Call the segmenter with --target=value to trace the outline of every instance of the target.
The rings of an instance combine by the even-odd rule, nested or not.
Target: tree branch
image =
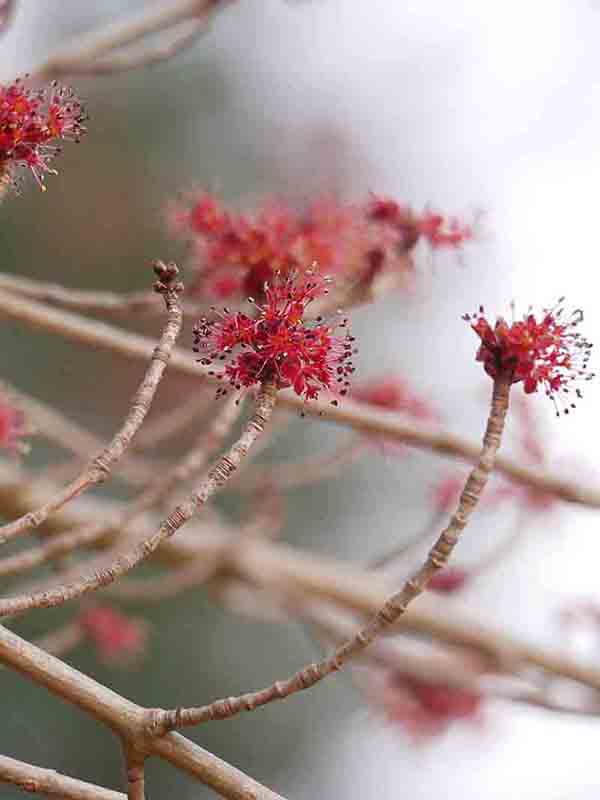
[[[325,401],[317,400],[306,403],[291,392],[280,392],[278,406],[316,417],[325,421],[343,425],[360,432],[396,441],[441,455],[476,462],[481,448],[476,444],[445,431],[408,423],[396,414],[383,411],[374,411],[372,407],[345,399],[342,405],[334,407]],[[144,359],[149,357],[154,343],[146,337],[126,332],[105,323],[93,321],[68,312],[59,312],[40,303],[0,290],[0,313],[23,322],[34,328],[39,328],[90,346],[99,347],[131,358]],[[527,486],[541,493],[547,493],[565,501],[600,509],[600,490],[584,487],[556,476],[523,467],[520,463],[505,457],[497,457],[496,470],[516,482]],[[170,368],[175,371],[199,379],[211,380],[206,371],[189,354],[175,348],[171,357]]]
[[[173,733],[161,739],[149,738],[146,728],[147,711],[27,641],[0,625],[0,661],[11,667],[21,674],[89,714],[112,729],[121,737],[131,742],[148,755],[157,755],[199,779],[221,796],[233,800],[284,800],[281,796],[265,787],[239,770],[181,736]],[[114,792],[114,797],[101,798],[101,800],[122,800],[124,796]],[[88,800],[100,800],[93,796]]]
[[[106,480],[114,464],[118,462],[126,450],[131,440],[141,425],[149,409],[174,347],[182,325],[182,314],[178,300],[184,286],[175,280],[178,272],[174,264],[168,266],[158,263],[154,271],[166,282],[156,284],[157,288],[164,296],[167,312],[167,320],[158,345],[153,348],[149,364],[142,381],[133,399],[124,423],[109,445],[96,455],[82,473],[45,505],[0,528],[0,544],[8,541],[24,531],[42,524],[49,516],[92,486]]]
[[[137,64],[132,56],[119,55],[120,51],[148,38],[153,35],[191,21],[201,23],[204,28],[212,11],[224,3],[219,0],[172,0],[168,3],[159,2],[123,20],[119,19],[98,30],[94,30],[76,37],[74,43],[62,47],[42,64],[32,71],[33,78],[47,80],[73,74],[94,74],[98,72],[113,72],[153,61],[152,53],[161,53],[161,48],[149,50]],[[163,54],[166,59],[190,42],[180,42],[179,46]]]
[[[27,792],[35,794],[43,794],[56,800],[127,800],[124,794],[60,774],[54,770],[39,767],[5,756],[0,756],[0,782],[10,783]]]
[[[156,713],[154,724],[160,730],[170,730],[211,720],[227,719],[243,711],[250,711],[276,700],[284,699],[295,693],[310,688],[329,675],[340,670],[347,662],[362,652],[384,632],[396,623],[405,612],[409,604],[422,593],[433,576],[445,566],[481,496],[493,468],[496,454],[500,446],[508,407],[511,375],[502,374],[494,380],[492,402],[479,460],[467,479],[459,500],[458,508],[430,551],[426,561],[404,585],[400,591],[391,596],[365,627],[338,647],[331,655],[302,669],[286,680],[276,682],[261,690],[219,700],[205,706],[194,708],[180,708]]]

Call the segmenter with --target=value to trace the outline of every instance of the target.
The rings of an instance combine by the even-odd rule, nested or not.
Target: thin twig
[[[3,385],[7,385],[11,396],[15,398],[28,419],[32,420],[36,432],[82,459],[87,461],[91,452],[97,451],[104,446],[101,439],[54,408],[4,382]],[[151,475],[155,474],[156,470],[151,464],[138,457],[133,457],[129,452],[126,457],[126,463],[122,464],[121,476],[134,483],[147,482]],[[74,464],[70,464],[71,470]]]
[[[128,551],[116,556],[110,564],[88,575],[49,590],[37,591],[0,600],[0,616],[6,616],[37,608],[55,607],[112,583],[130,571],[147,558],[165,541],[172,537],[217,491],[223,487],[245,457],[253,444],[262,434],[274,408],[276,397],[276,388],[270,384],[264,384],[259,391],[253,413],[239,438],[209,471],[205,479],[186,501],[177,506],[154,533],[137,544]]]
[[[255,537],[244,538],[230,554],[227,566],[230,573],[244,583],[280,592],[302,593],[313,601],[320,599],[345,609],[368,615],[375,614],[390,593],[390,577],[340,561]],[[581,663],[564,653],[557,653],[513,637],[506,630],[484,623],[474,614],[453,606],[452,613],[430,594],[417,606],[410,606],[402,619],[402,630],[455,646],[469,648],[485,656],[494,665],[510,665],[511,669],[533,668],[546,674],[561,677],[600,691],[600,669]],[[206,526],[202,517],[190,526],[190,535],[166,540],[154,556],[167,566],[182,567],[194,559],[203,559],[210,563],[219,560],[231,537],[231,532],[214,516]],[[115,501],[86,496],[78,506],[68,506],[50,520],[53,532],[59,533],[88,524],[90,518],[103,518],[120,513],[124,505]],[[18,510],[39,503],[31,501],[46,496],[45,482],[27,483],[22,476],[6,482],[14,467],[0,464],[0,506]],[[155,519],[143,518],[131,527],[138,540],[148,537],[154,529]],[[117,533],[112,532],[100,543],[104,546],[115,545]],[[79,573],[79,567],[65,576],[66,580],[74,580]]]
[[[182,325],[182,315],[178,300],[184,286],[175,280],[177,276],[177,269],[174,264],[167,267],[158,263],[155,269],[158,276],[166,279],[164,283],[159,282],[156,287],[164,296],[167,312],[167,320],[158,345],[153,350],[150,362],[140,385],[134,397],[123,425],[113,438],[109,445],[96,455],[82,473],[50,501],[43,506],[0,528],[0,543],[4,543],[33,527],[39,526],[53,513],[94,485],[106,480],[112,468],[120,459],[125,452],[131,440],[141,425],[149,409],[169,359]]]
[[[177,30],[170,41],[145,48],[138,52],[111,55],[105,59],[101,59],[71,67],[71,74],[83,74],[88,76],[105,75],[124,72],[143,67],[153,66],[168,60],[191,47],[208,28],[208,14],[206,18],[189,20],[181,26],[182,30]]]
[[[51,283],[0,272],[0,288],[23,297],[80,313],[110,315],[150,314],[155,315],[162,312],[162,304],[156,294],[148,290],[135,291],[124,293],[96,290],[73,289],[60,284]],[[206,312],[206,303],[197,303],[183,297],[180,302],[184,314],[196,318]]]
[[[0,756],[0,782],[12,784],[27,792],[35,794],[42,794],[56,800],[126,800],[126,796],[119,792],[115,791],[63,775],[51,769],[46,769],[5,756]]]
[[[126,768],[127,790],[127,800],[145,800],[145,755],[137,752],[134,748],[124,741],[123,748]]]
[[[364,452],[366,444],[361,440],[353,436],[350,441],[343,444],[331,453],[293,463],[278,463],[274,465],[255,467],[251,473],[246,473],[243,478],[235,482],[235,488],[247,492],[259,491],[263,489],[276,488],[280,491],[284,491],[311,485],[338,476],[343,467],[355,462]]]
[[[102,538],[111,530],[124,531],[146,511],[167,498],[174,490],[200,471],[207,463],[211,453],[218,447],[229,432],[239,413],[239,407],[235,402],[235,398],[231,397],[225,402],[208,430],[202,432],[190,450],[177,466],[163,475],[161,474],[117,516],[110,520],[90,524],[80,529],[55,536],[40,546],[34,547],[4,559],[0,559],[0,577],[18,574],[31,569],[57,557],[72,552],[77,548],[90,545]]]
[[[430,551],[425,562],[404,585],[401,590],[391,597],[365,627],[337,648],[334,653],[317,663],[311,664],[284,681],[278,681],[261,690],[219,700],[205,706],[194,708],[182,708],[156,713],[155,724],[160,730],[170,730],[211,720],[225,719],[244,711],[250,711],[276,700],[284,699],[297,692],[310,688],[329,675],[340,670],[344,664],[362,652],[384,632],[396,623],[411,602],[422,593],[433,576],[445,566],[483,492],[493,468],[496,454],[499,449],[508,407],[511,376],[502,373],[494,381],[491,407],[479,461],[469,475],[459,500],[458,508]]]
[[[173,0],[168,3],[160,2],[142,10],[137,14],[109,24],[102,29],[79,35],[71,46],[64,46],[31,72],[36,79],[46,80],[72,74],[94,73],[94,67],[99,60],[108,63],[109,58],[120,51],[157,33],[174,28],[181,23],[191,20],[202,19],[203,23],[208,19],[208,14],[222,4],[217,0]]]
[[[299,411],[326,421],[351,427],[356,431],[377,436],[441,455],[476,463],[480,450],[478,445],[441,429],[433,429],[407,422],[394,413],[376,410],[367,405],[346,400],[336,408],[325,401],[317,400],[306,403],[289,391],[280,392],[278,405],[283,408]],[[59,312],[40,303],[0,290],[0,314],[22,321],[34,328],[39,328],[90,346],[98,347],[133,358],[147,359],[152,351],[153,342],[146,337],[130,333],[101,322],[93,321],[68,312]],[[600,509],[600,490],[585,487],[559,477],[522,466],[519,462],[505,457],[498,457],[495,469],[517,483],[525,485],[539,492],[550,494],[565,501]],[[211,380],[205,371],[189,354],[175,348],[172,354],[170,365],[172,370],[199,379]]]

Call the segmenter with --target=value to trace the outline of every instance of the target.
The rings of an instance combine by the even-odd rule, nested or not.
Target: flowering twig
[[[71,74],[94,74],[98,72],[113,72],[162,60],[160,56],[167,58],[192,43],[193,39],[178,34],[173,47],[150,48],[141,55],[129,55],[121,51],[161,31],[170,30],[184,23],[194,22],[195,36],[204,28],[211,12],[221,4],[218,0],[173,0],[169,3],[157,3],[124,20],[117,20],[101,29],[79,35],[70,47],[66,45],[31,72],[34,77],[45,80]]]
[[[159,262],[155,268],[158,279],[155,289],[164,295],[167,312],[167,320],[158,345],[154,348],[150,363],[123,424],[109,445],[94,458],[83,472],[54,498],[43,506],[0,528],[0,543],[6,542],[21,533],[44,522],[48,516],[92,486],[107,479],[114,464],[118,462],[126,450],[131,440],[141,425],[149,409],[169,359],[182,324],[182,313],[177,300],[184,286],[176,280],[178,271],[174,264],[166,266]]]
[[[447,528],[443,530],[430,552],[426,561],[404,585],[402,589],[391,597],[365,627],[337,648],[334,653],[321,661],[310,665],[284,681],[277,681],[264,689],[239,696],[222,699],[205,706],[161,712],[157,715],[155,723],[160,730],[168,730],[216,719],[225,719],[243,711],[249,711],[273,701],[283,699],[297,692],[310,688],[327,676],[341,669],[344,664],[367,648],[381,633],[396,623],[411,602],[423,592],[431,578],[445,566],[484,489],[494,465],[495,456],[500,444],[508,407],[511,376],[502,372],[494,381],[491,409],[478,462],[470,474],[460,497],[458,507]]]
[[[282,392],[277,403],[282,408],[302,411],[307,415],[350,427],[362,433],[379,436],[438,454],[463,459],[470,462],[476,461],[480,448],[474,443],[438,428],[434,429],[401,419],[397,414],[375,410],[367,405],[347,400],[337,408],[324,401],[317,399],[307,404],[290,393]],[[153,346],[152,339],[121,330],[105,323],[89,320],[68,312],[59,312],[40,303],[0,290],[0,313],[28,324],[88,345],[98,347],[133,358],[145,359],[150,356]],[[548,493],[564,501],[600,509],[600,490],[582,486],[569,480],[526,467],[514,460],[499,455],[495,469],[518,483],[526,485],[537,491]],[[171,356],[170,369],[198,379],[199,365],[185,353],[175,348]]]

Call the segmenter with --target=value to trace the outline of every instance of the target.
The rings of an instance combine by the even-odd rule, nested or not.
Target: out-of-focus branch
[[[239,408],[235,403],[234,398],[229,398],[206,431],[202,432],[190,450],[177,466],[164,474],[159,474],[145,490],[122,510],[118,516],[108,520],[90,524],[74,531],[69,531],[53,537],[43,544],[26,550],[10,557],[0,560],[0,577],[14,575],[31,569],[59,556],[72,552],[77,548],[90,545],[102,538],[112,529],[123,532],[143,513],[167,498],[176,489],[205,467],[211,454],[220,444],[231,428],[239,413]]]
[[[359,432],[377,436],[441,455],[475,462],[480,450],[476,444],[441,429],[433,429],[407,422],[395,414],[383,411],[375,411],[372,407],[345,399],[343,404],[335,408],[326,401],[317,400],[306,403],[289,391],[280,392],[278,405],[283,408],[297,410],[320,419],[350,427]],[[0,290],[0,314],[24,322],[32,327],[48,331],[87,345],[98,347],[133,358],[146,359],[152,353],[153,342],[146,337],[130,333],[101,322],[93,321],[65,311],[59,312],[40,303]],[[525,467],[511,459],[500,456],[496,462],[496,470],[516,482],[527,486],[541,493],[547,493],[565,501],[600,509],[600,490],[586,487],[543,472]],[[190,356],[175,347],[170,362],[171,369],[198,379],[211,380],[204,369]]]
[[[146,290],[123,293],[95,290],[72,289],[59,284],[45,282],[6,273],[0,273],[0,288],[21,296],[68,310],[84,313],[108,315],[113,314],[127,315],[132,313],[139,314],[157,314],[161,312],[160,299],[153,292]],[[197,318],[206,311],[206,304],[196,303],[182,298],[181,303],[184,314]]]
[[[60,774],[54,770],[43,768],[4,756],[0,756],[0,782],[10,783],[29,793],[43,795],[56,800],[127,800],[124,794]]]
[[[45,80],[71,75],[110,73],[167,59],[191,44],[206,26],[213,11],[224,4],[223,0],[173,0],[156,3],[125,19],[119,19],[98,30],[78,35],[71,45],[63,46],[32,72],[33,78]],[[132,53],[128,50],[158,33],[175,31],[174,38],[168,43],[149,44],[139,53]]]
[[[96,455],[82,473],[45,505],[0,528],[0,543],[4,543],[30,528],[39,526],[54,512],[78,496],[92,486],[106,480],[112,468],[120,459],[145,418],[167,365],[182,325],[182,314],[178,300],[184,286],[175,280],[179,272],[173,263],[167,266],[158,262],[154,270],[159,278],[156,287],[164,296],[167,312],[167,320],[158,344],[152,351],[149,364],[123,424],[108,446]]]
[[[36,432],[83,460],[88,461],[90,453],[103,449],[103,443],[99,438],[82,426],[69,419],[63,414],[50,406],[26,394],[10,385],[9,389],[10,395],[18,401],[18,405],[33,424]],[[133,457],[129,452],[126,457],[126,464],[122,464],[122,474],[134,483],[149,480],[156,470],[154,466],[139,458]]]
[[[212,518],[209,527],[198,521],[191,524],[189,533],[165,541],[154,556],[170,567],[184,567],[195,559],[201,559],[212,565],[227,550],[227,573],[250,585],[284,594],[303,595],[312,600],[323,600],[341,608],[367,615],[374,614],[382,606],[392,587],[389,576],[357,567],[322,555],[314,555],[284,544],[271,542],[257,537],[236,538],[236,548],[230,548],[231,532],[222,524]],[[421,598],[418,606],[409,607],[401,622],[402,630],[435,639],[448,644],[474,649],[495,664],[515,670],[530,668],[570,680],[600,691],[600,670],[581,663],[568,656],[529,644],[481,621],[454,605],[450,614],[444,603],[431,595]],[[52,490],[45,481],[27,483],[19,470],[11,479],[14,468],[9,465],[0,466],[0,508],[9,507],[17,511],[41,500]],[[65,507],[52,520],[52,531],[56,534],[88,524],[90,518],[111,518],[122,511],[122,503],[84,496],[78,505]],[[132,531],[138,539],[149,537],[156,524],[156,517],[145,516],[133,524]],[[112,532],[106,536],[106,546],[114,545],[116,533]],[[73,580],[80,567],[65,574],[66,580]],[[199,584],[205,581],[204,573],[199,571]],[[136,590],[132,588],[131,599],[136,599]]]

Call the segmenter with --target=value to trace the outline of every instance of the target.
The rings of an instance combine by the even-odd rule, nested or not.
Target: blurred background
[[[304,197],[335,190],[342,198],[361,200],[371,191],[469,217],[484,212],[477,239],[460,254],[418,252],[419,278],[413,290],[354,314],[360,379],[396,370],[439,411],[447,428],[475,439],[482,433],[489,383],[474,360],[476,338],[459,316],[483,303],[492,315],[508,312],[508,304],[549,306],[561,295],[586,311],[585,334],[598,342],[597,199],[599,181],[600,4],[586,0],[472,1],[238,0],[225,9],[192,51],[156,68],[73,83],[90,112],[89,133],[80,147],[67,147],[44,195],[28,181],[21,195],[2,203],[2,270],[77,287],[121,291],[148,287],[150,260],[184,258],[183,246],[167,233],[166,207],[179,191],[208,187],[239,208],[249,208],[265,194]],[[386,722],[343,674],[309,692],[255,713],[190,732],[193,739],[294,800],[349,798],[545,798],[559,800],[596,797],[599,789],[596,742],[599,723],[490,702],[479,725],[459,724],[426,745],[416,746],[401,727]],[[152,627],[145,661],[128,671],[100,664],[91,650],[79,649],[68,660],[139,703],[168,707],[192,704],[253,688],[290,673],[318,653],[303,628],[254,622],[228,614],[198,591],[140,612]],[[453,466],[422,453],[379,452],[376,448],[336,480],[290,494],[284,539],[344,559],[366,560],[424,524],[434,482]],[[538,643],[560,647],[556,610],[579,595],[600,599],[595,561],[600,551],[596,516],[566,507],[531,524],[527,544],[460,598],[472,614]],[[104,437],[111,434],[139,377],[128,362],[1,322],[0,375],[66,411]],[[122,780],[118,743],[92,721],[12,674],[4,672],[0,752],[119,789]],[[144,4],[20,0],[14,25],[0,42],[0,66],[5,82],[33,67],[62,41]],[[599,389],[592,384],[575,415],[557,420],[545,398],[530,398],[546,439],[549,468],[594,484],[598,435],[594,422]],[[271,457],[293,460],[335,445],[339,432],[322,422],[296,420]],[[149,798],[207,798],[211,793],[164,764],[149,764]],[[458,556],[466,561],[507,529],[506,514],[477,519]],[[33,636],[61,618],[60,613],[38,612],[19,627]],[[35,441],[31,463],[51,463],[56,453]],[[175,380],[159,394],[163,409],[182,388]],[[145,319],[136,328],[152,334],[156,323]],[[21,796],[2,786],[0,797]]]

